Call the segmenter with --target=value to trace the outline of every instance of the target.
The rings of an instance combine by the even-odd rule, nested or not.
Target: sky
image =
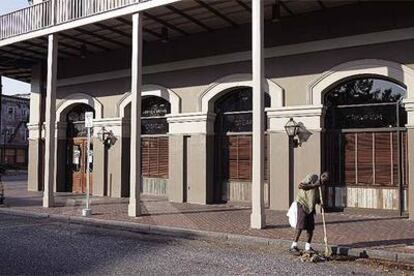
[[[30,91],[30,86],[29,84],[18,81],[12,80],[7,78],[3,78],[2,80],[3,86],[3,93],[9,95],[23,93],[29,93]],[[22,8],[28,5],[28,4],[27,0],[0,0],[0,15],[3,14]]]

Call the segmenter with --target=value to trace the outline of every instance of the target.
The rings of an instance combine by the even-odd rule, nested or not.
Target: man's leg
[[[300,237],[302,230],[301,229],[297,229],[295,235],[294,242],[296,242],[297,243]]]
[[[295,233],[294,241],[293,242],[291,246],[291,249],[295,249],[293,250],[297,251],[297,243],[300,237],[302,230],[298,229],[297,229]]]
[[[311,244],[313,236],[313,230],[307,230],[307,241],[305,245],[305,250],[307,251],[311,250]]]

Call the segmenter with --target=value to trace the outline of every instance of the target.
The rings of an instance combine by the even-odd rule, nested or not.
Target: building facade
[[[177,1],[170,0],[128,1],[105,0],[86,2],[57,0],[38,3],[28,9],[38,9],[37,15],[17,29],[4,29],[0,42],[4,57],[3,75],[32,82],[29,133],[29,190],[44,190],[44,207],[53,205],[53,191],[84,192],[86,173],[84,111],[94,111],[92,186],[94,196],[130,197],[129,215],[139,215],[139,192],[167,196],[170,201],[204,204],[232,201],[252,202],[252,228],[265,226],[264,208],[286,211],[294,198],[297,184],[308,174],[328,170],[332,177],[324,193],[330,208],[341,209],[351,207],[407,211],[412,219],[414,215],[413,143],[414,55],[410,49],[414,46],[413,21],[410,11],[414,6],[410,2],[320,1]],[[285,125],[291,118],[297,123],[298,133],[292,140],[286,135]],[[17,24],[12,17],[3,16],[2,27]]]
[[[2,107],[1,112],[1,128],[0,143],[1,147],[0,152],[1,163],[8,166],[18,168],[27,168],[28,160],[28,134],[27,124],[29,119],[30,95],[20,94],[14,96],[2,95],[1,100]]]

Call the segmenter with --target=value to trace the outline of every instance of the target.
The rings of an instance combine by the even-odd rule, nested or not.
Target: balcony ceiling
[[[164,38],[163,31],[168,30],[168,40],[204,32],[213,32],[220,29],[234,27],[251,22],[251,0],[211,0],[207,1],[195,0],[185,0],[175,4],[154,8],[143,13],[144,48],[147,43],[160,41]],[[87,54],[131,47],[131,16],[121,17],[60,32],[59,58],[64,59],[80,57],[83,53]],[[0,48],[0,74],[15,79],[30,82],[31,76],[31,65],[40,61],[45,61],[47,56],[47,37],[39,37]],[[279,2],[279,9],[280,19],[297,16],[306,13],[314,12],[349,4],[354,4],[358,0],[346,1],[333,1],[329,0],[317,1],[306,1],[287,0]],[[264,12],[266,21],[272,20],[274,0],[264,0]]]

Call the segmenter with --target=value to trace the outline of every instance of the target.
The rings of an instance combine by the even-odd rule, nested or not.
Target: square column
[[[265,225],[264,200],[264,147],[265,143],[264,134],[264,91],[263,87],[264,73],[263,40],[264,23],[263,14],[263,4],[262,0],[252,0],[252,61],[253,113],[253,134],[252,149],[253,155],[252,178],[252,203],[251,224],[251,228],[258,229],[262,229]]]
[[[138,13],[132,15],[133,26],[132,27],[132,54],[131,77],[131,126],[130,169],[130,196],[128,210],[128,215],[132,217],[140,216],[141,212],[140,204],[141,170],[141,155],[140,151],[141,141],[141,98],[142,76],[142,15]]]
[[[43,155],[41,151],[41,136],[42,126],[44,119],[42,115],[44,111],[43,100],[44,93],[42,65],[40,63],[32,66],[32,71],[30,101],[30,110],[37,110],[40,112],[31,112],[29,122],[27,125],[29,131],[28,148],[28,191],[40,191],[43,189],[42,178],[43,171],[41,169],[43,160],[42,159]]]
[[[54,185],[56,178],[56,140],[55,135],[56,113],[56,91],[57,73],[58,51],[58,39],[57,35],[53,34],[48,36],[48,46],[47,69],[46,97],[45,120],[45,161],[44,182],[43,203],[43,207],[48,208],[53,206],[54,202],[54,197],[53,193],[54,189]]]

